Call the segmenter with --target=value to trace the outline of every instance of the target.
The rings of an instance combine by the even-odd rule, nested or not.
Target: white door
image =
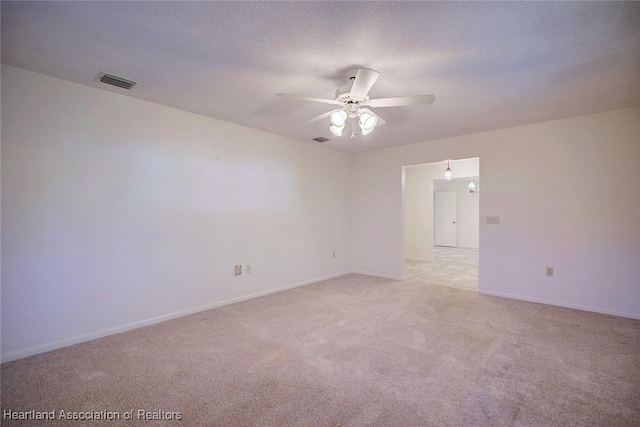
[[[439,246],[445,246],[456,247],[457,234],[456,213],[457,208],[456,203],[456,191],[446,191],[444,192],[434,192],[434,245]]]

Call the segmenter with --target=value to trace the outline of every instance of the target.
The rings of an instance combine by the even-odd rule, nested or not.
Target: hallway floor
[[[478,290],[478,279],[479,249],[465,248],[444,247],[434,246],[433,251],[434,258],[432,262],[413,260],[406,260],[405,266],[406,270],[405,279],[410,280],[422,280],[428,283],[433,284],[447,286],[476,291]]]

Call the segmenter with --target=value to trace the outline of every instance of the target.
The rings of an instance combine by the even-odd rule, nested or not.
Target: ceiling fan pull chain
[[[356,139],[355,122],[355,118],[352,118],[352,132],[351,139]]]

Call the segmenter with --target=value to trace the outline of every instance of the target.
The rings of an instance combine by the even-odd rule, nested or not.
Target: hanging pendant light
[[[445,171],[444,176],[447,181],[449,181],[452,179],[453,175],[452,171],[451,170],[449,164],[449,160],[447,163],[447,167]]]

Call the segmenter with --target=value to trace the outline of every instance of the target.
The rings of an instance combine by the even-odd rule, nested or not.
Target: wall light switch
[[[499,224],[499,216],[487,216],[486,219],[486,224]]]
[[[246,274],[250,274],[251,272],[251,265],[249,264],[248,263],[245,267],[245,272]]]
[[[235,275],[237,276],[242,274],[242,265],[235,265]]]
[[[552,276],[554,275],[553,268],[554,267],[546,267],[546,276]]]

